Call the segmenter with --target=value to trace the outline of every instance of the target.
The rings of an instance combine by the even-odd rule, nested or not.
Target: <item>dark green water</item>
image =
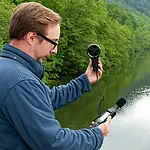
[[[133,60],[129,63],[123,62],[128,66],[125,70],[124,67],[117,68],[110,72],[103,72],[103,76],[100,81],[100,85],[105,97],[105,98],[102,104],[102,113],[108,108],[114,106],[117,100],[121,97],[126,98],[127,102],[125,106],[120,110],[112,121],[110,129],[110,134],[105,138],[104,143],[101,149],[104,150],[114,150],[112,149],[119,150],[149,150],[150,148],[149,142],[150,134],[150,53],[142,53],[138,55],[138,57]],[[77,129],[87,127],[89,127],[90,122],[97,116],[98,110],[98,104],[100,99],[102,95],[96,82],[92,87],[91,92],[87,93],[75,102],[67,106],[56,111],[56,117],[60,122],[63,127],[68,127],[72,129]]]

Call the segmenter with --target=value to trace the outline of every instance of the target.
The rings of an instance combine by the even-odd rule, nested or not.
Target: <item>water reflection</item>
[[[133,90],[131,94],[129,94],[127,101],[128,101],[126,106],[125,106],[121,109],[113,120],[110,128],[111,132],[107,137],[105,137],[104,143],[101,149],[102,150],[143,150],[149,150],[150,148],[149,142],[150,134],[150,86],[143,86],[143,87]]]
[[[141,54],[133,60],[128,64],[124,63],[129,67],[124,68],[122,66],[109,72],[108,71],[104,72],[102,79],[100,81],[100,86],[104,94],[105,99],[102,105],[102,112],[104,112],[109,108],[115,105],[115,102],[121,97],[125,97],[127,101],[126,105],[122,107],[115,117],[114,117],[112,122],[110,131],[111,131],[109,136],[105,137],[104,144],[101,150],[149,150],[150,148],[149,140],[150,134],[150,108],[149,110],[150,104],[150,68],[149,70],[150,62],[150,53]],[[62,127],[68,127],[72,129],[88,128],[92,120],[97,116],[98,112],[97,108],[101,94],[98,88],[97,84],[94,84],[91,91],[80,98],[75,102],[67,106],[55,111],[56,117],[60,122]]]

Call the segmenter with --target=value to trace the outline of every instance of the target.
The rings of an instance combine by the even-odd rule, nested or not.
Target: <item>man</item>
[[[109,131],[110,117],[105,123],[100,125],[100,126],[87,129],[73,130],[66,128],[61,128],[59,122],[55,119],[54,110],[59,108],[72,102],[82,95],[90,90],[90,83],[94,83],[97,79],[94,71],[93,73],[91,61],[85,73],[74,80],[70,81],[70,83],[50,89],[41,81],[44,73],[42,62],[44,60],[49,56],[57,53],[57,46],[60,34],[60,24],[61,18],[58,14],[38,3],[34,2],[30,2],[28,3],[23,3],[16,7],[13,13],[10,21],[9,30],[10,44],[5,44],[3,47],[0,59],[0,149],[3,150],[73,150],[96,150],[100,148],[103,142],[103,136],[107,135]],[[100,60],[99,62],[98,78],[100,78],[102,74],[102,66]]]

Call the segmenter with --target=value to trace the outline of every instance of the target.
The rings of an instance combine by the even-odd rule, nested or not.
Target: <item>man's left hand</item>
[[[92,62],[91,58],[89,64],[85,73],[86,74],[88,79],[91,84],[94,83],[101,78],[102,74],[102,69],[103,71],[102,66],[102,64],[100,60],[100,58],[98,58],[98,66],[99,68],[97,72],[95,71],[93,71]]]

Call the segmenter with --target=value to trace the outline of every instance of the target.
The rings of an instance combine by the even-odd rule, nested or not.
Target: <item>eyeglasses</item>
[[[50,39],[43,35],[39,33],[36,34],[40,36],[43,38],[43,39],[54,45],[53,50],[58,44],[58,43],[53,41],[53,40]]]

